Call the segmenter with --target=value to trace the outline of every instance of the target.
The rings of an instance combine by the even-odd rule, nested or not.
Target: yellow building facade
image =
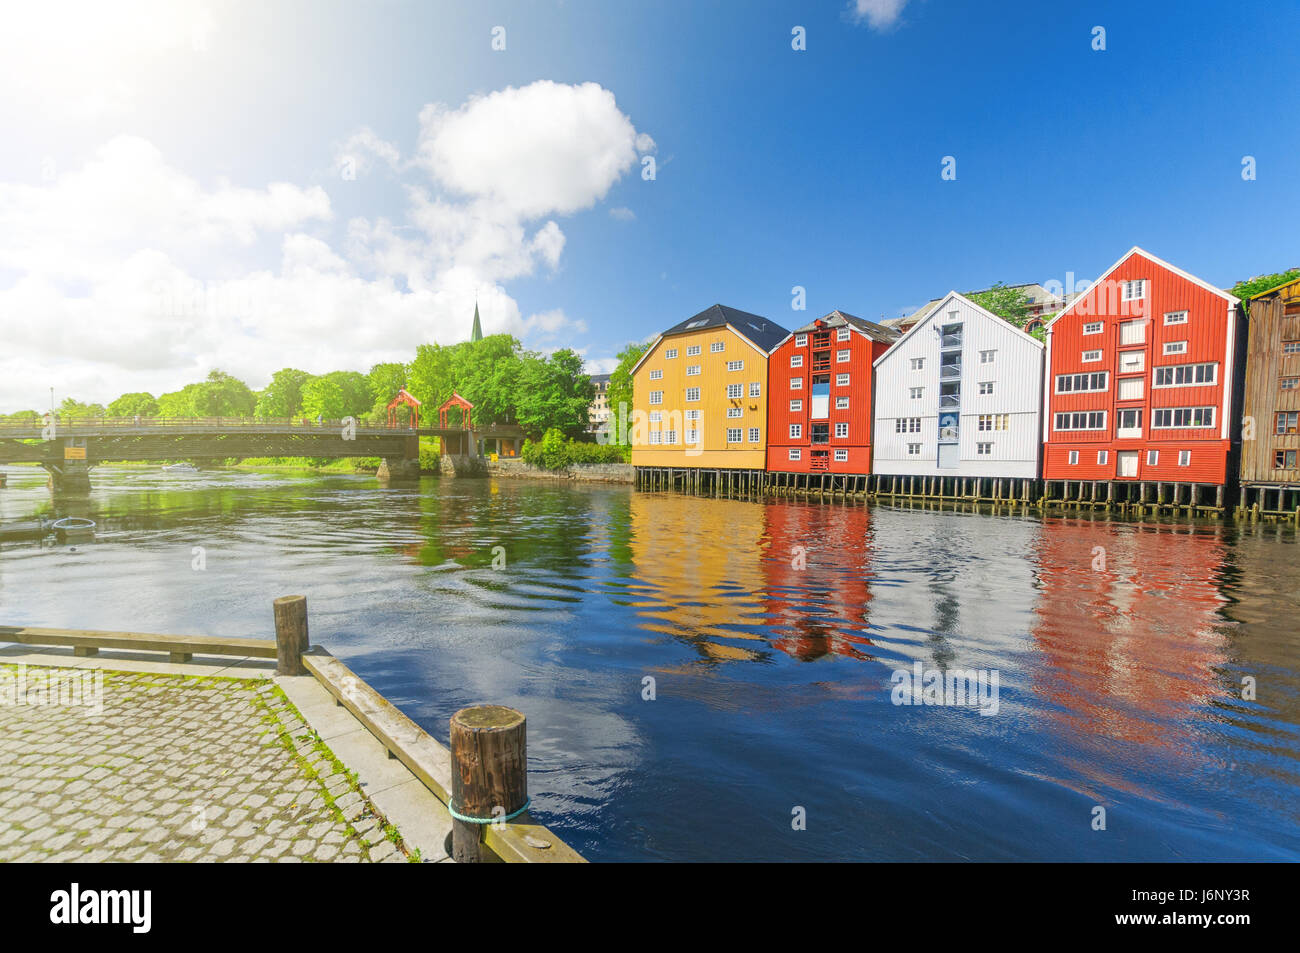
[[[717,304],[662,333],[633,370],[633,406],[626,424],[633,466],[763,470],[766,464],[768,405],[768,354],[789,332],[765,318]]]

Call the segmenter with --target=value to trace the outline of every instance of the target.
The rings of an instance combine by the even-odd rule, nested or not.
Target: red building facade
[[[871,470],[873,363],[899,336],[897,331],[839,311],[835,311],[791,332],[770,354],[768,372],[768,429],[767,470],[779,472],[869,474]]]
[[[1124,480],[1223,485],[1227,480],[1240,322],[1238,299],[1138,248],[1133,248],[1048,325],[1043,430],[1043,479],[1095,481]]]

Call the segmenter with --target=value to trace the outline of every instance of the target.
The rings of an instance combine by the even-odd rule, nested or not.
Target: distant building
[[[596,390],[588,412],[588,432],[594,432],[605,430],[611,416],[608,402],[608,394],[610,379],[610,375],[606,374],[591,375],[591,380]]]
[[[950,477],[1037,478],[1040,454],[1040,417],[1044,358],[1041,342],[954,291],[939,301],[875,362],[875,438],[873,446],[873,473],[882,474]]]
[[[1242,441],[1241,482],[1251,499],[1261,499],[1252,489],[1300,489],[1300,278],[1275,287],[1253,297],[1250,302],[1249,341],[1245,357],[1246,375],[1243,417],[1253,422],[1255,439]],[[1279,492],[1273,510],[1287,509]],[[1293,509],[1299,501],[1293,495],[1285,501]]]
[[[1034,283],[1005,286],[1021,291],[1029,302],[1029,317],[1024,328],[1025,332],[1031,332],[1038,328],[1045,326],[1046,322],[1074,301],[1081,292],[1070,292],[1063,295],[1057,295],[1047,290],[1043,285]],[[943,299],[937,298],[932,300],[912,314],[896,318],[882,320],[880,324],[903,333],[907,331],[930,312]],[[993,290],[992,287],[965,293],[966,298]]]

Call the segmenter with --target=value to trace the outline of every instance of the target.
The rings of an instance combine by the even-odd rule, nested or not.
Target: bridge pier
[[[65,461],[55,464],[46,464],[45,468],[49,474],[48,486],[56,493],[69,494],[85,494],[90,492],[91,488],[89,476],[89,468],[84,461]]]
[[[376,474],[379,481],[384,483],[397,482],[408,482],[417,480],[420,474],[420,462],[418,458],[392,457],[383,457]]]

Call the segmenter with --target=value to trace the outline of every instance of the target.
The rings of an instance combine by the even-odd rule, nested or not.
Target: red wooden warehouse
[[[1048,325],[1043,427],[1045,480],[1168,483],[1194,494],[1206,486],[1223,486],[1228,478],[1241,322],[1237,298],[1136,247],[1128,252]]]
[[[790,333],[770,354],[768,372],[769,391],[767,469],[778,472],[864,474],[871,473],[872,391],[873,362],[899,337],[897,331],[836,310]]]

